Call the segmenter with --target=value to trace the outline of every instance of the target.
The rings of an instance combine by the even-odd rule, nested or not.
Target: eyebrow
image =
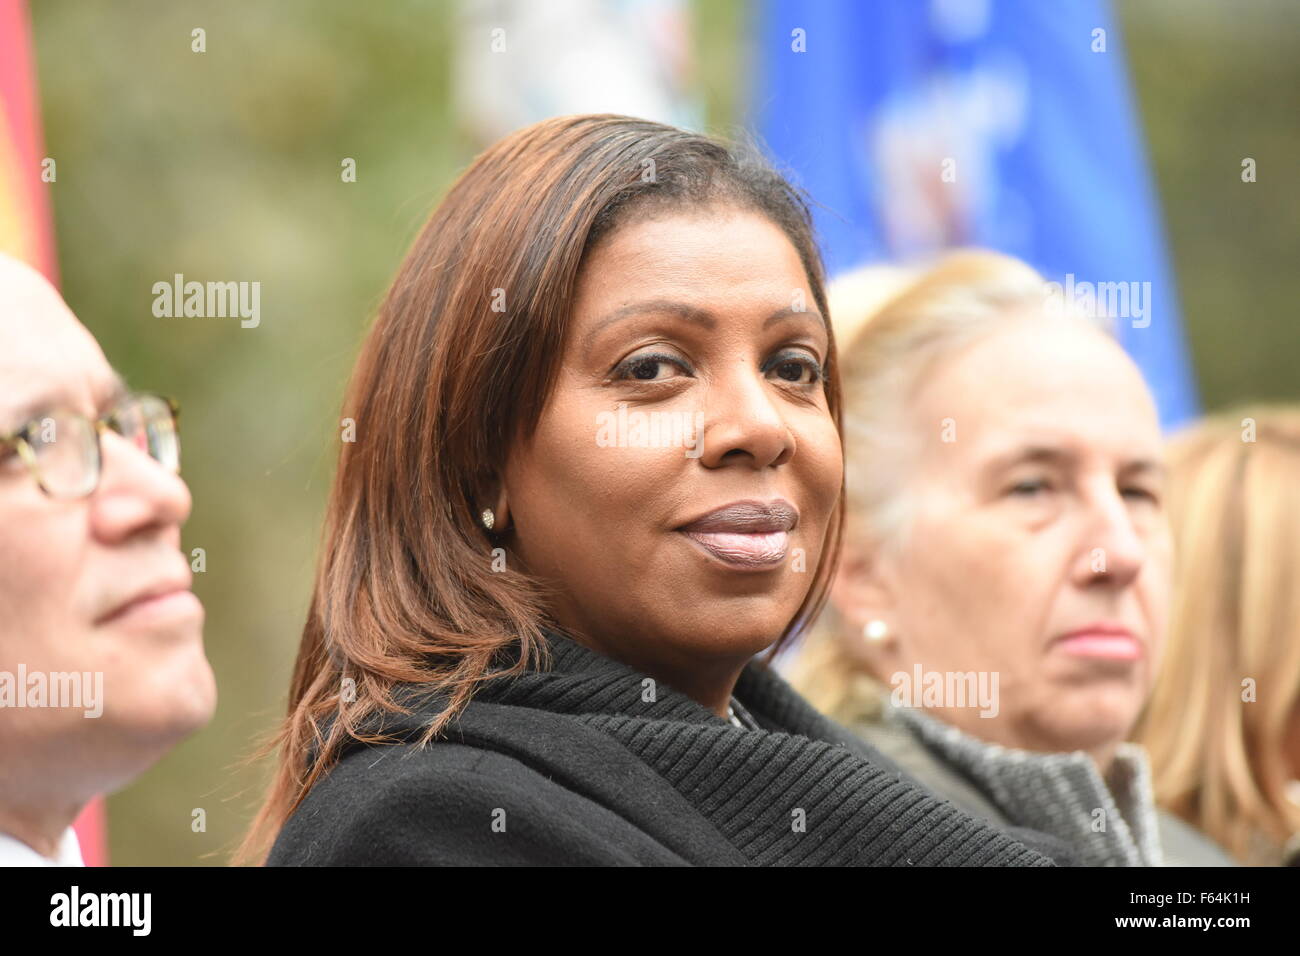
[[[1139,474],[1149,474],[1158,479],[1164,479],[1167,475],[1169,469],[1161,462],[1146,458],[1142,458],[1126,462],[1120,470],[1128,475]]]
[[[992,474],[1000,472],[1010,467],[1024,463],[1037,463],[1060,466],[1068,466],[1077,464],[1079,455],[1071,450],[1054,446],[1040,445],[1025,445],[994,457],[986,467],[987,473]],[[1129,475],[1147,473],[1162,477],[1167,473],[1167,467],[1156,459],[1140,457],[1123,462],[1119,471]]]
[[[57,390],[44,393],[12,409],[5,414],[4,421],[12,424],[12,428],[0,428],[4,432],[18,429],[51,410],[62,405],[72,405],[67,400],[66,393]],[[102,394],[96,403],[96,416],[129,393],[129,389],[120,373],[114,370],[107,389],[98,389]]]
[[[717,327],[716,317],[710,311],[686,304],[669,300],[657,299],[633,303],[622,307],[602,317],[584,337],[581,344],[583,351],[587,351],[597,336],[609,326],[637,315],[658,313],[672,315],[712,331]],[[809,316],[819,320],[829,336],[829,329],[823,315],[816,309],[798,309],[788,306],[771,313],[764,320],[760,330],[766,330],[776,323],[799,316]]]

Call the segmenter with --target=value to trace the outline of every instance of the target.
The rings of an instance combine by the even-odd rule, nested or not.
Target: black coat
[[[734,693],[765,730],[737,729],[688,697],[550,631],[553,668],[485,684],[441,738],[422,748],[415,741],[439,699],[425,696],[408,717],[388,720],[385,730],[410,741],[393,745],[353,745],[289,818],[273,846],[268,865],[1053,865],[1026,842],[1066,863],[1069,851],[1039,833],[995,829],[920,789],[857,737],[818,714],[774,671],[756,660],[745,668]]]

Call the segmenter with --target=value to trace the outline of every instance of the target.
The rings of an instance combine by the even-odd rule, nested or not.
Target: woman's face
[[[873,572],[836,591],[858,626],[876,616],[890,627],[875,669],[892,690],[916,687],[917,666],[925,683],[933,671],[945,682],[937,715],[977,737],[1028,750],[1105,750],[1125,737],[1148,695],[1163,645],[1172,545],[1163,506],[1162,448],[1155,408],[1139,372],[1117,344],[1091,328],[1027,316],[934,366],[916,393],[910,420],[915,452],[902,493],[911,524],[894,551],[883,549]],[[957,675],[973,672],[997,692],[993,708],[960,699]]]
[[[786,628],[809,591],[841,485],[842,459],[838,432],[830,415],[821,371],[827,363],[828,335],[795,248],[779,228],[760,215],[725,207],[629,223],[606,236],[585,261],[558,382],[531,441],[512,450],[506,468],[504,498],[512,533],[509,550],[532,572],[558,584],[553,610],[558,621],[610,655],[648,672],[673,674],[680,690],[713,678],[772,644]],[[739,503],[733,516],[698,523],[692,535],[681,529],[715,511]]]

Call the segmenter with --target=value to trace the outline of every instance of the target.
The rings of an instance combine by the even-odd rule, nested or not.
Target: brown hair
[[[1295,585],[1300,576],[1300,408],[1260,407],[1219,414],[1180,433],[1169,442],[1168,506],[1174,532],[1177,569],[1168,643],[1154,691],[1134,737],[1149,751],[1157,801],[1203,831],[1244,863],[1278,865],[1287,840],[1300,831],[1300,809],[1285,794],[1290,775],[1285,748],[1300,706],[1300,594]]]
[[[544,651],[540,628],[546,620],[546,592],[540,582],[517,570],[491,571],[491,549],[500,542],[478,523],[482,500],[514,441],[531,438],[557,377],[583,258],[605,234],[633,218],[720,203],[755,211],[783,229],[800,256],[817,306],[828,319],[823,273],[806,200],[750,146],[732,147],[696,133],[620,115],[557,117],[520,130],[484,151],[458,179],[422,229],[391,287],[361,352],[345,402],[345,415],[356,420],[356,442],[343,444],[325,521],[322,554],[289,694],[287,718],[260,753],[279,751],[279,762],[265,801],[236,859],[262,857],[283,823],[336,759],[349,738],[374,742],[384,739],[363,730],[377,714],[402,710],[393,693],[399,684],[414,683],[444,692],[449,704],[428,727],[425,744],[467,703],[498,651],[519,647],[518,671]],[[769,660],[819,613],[834,569],[844,511],[842,495],[805,602],[769,653]],[[825,396],[838,430],[840,391],[832,337]]]

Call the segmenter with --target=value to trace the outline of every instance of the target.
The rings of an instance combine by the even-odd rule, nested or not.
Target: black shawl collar
[[[777,673],[757,660],[747,665],[734,692],[766,729],[753,731],[735,727],[689,697],[659,683],[651,699],[645,692],[647,677],[554,631],[547,631],[553,667],[485,683],[467,709],[465,718],[477,707],[504,707],[555,715],[601,732],[662,778],[753,865],[1052,865],[1048,858],[913,785],[863,742],[813,710]],[[453,735],[472,728],[473,720],[458,719]]]

